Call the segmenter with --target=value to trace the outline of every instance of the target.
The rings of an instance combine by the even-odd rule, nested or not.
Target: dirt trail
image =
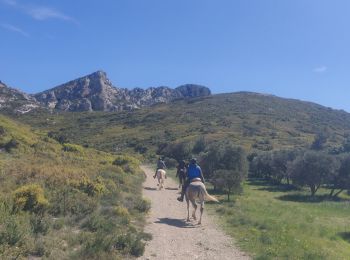
[[[208,216],[204,210],[202,225],[197,225],[197,221],[191,220],[190,224],[186,222],[187,212],[186,202],[181,203],[176,200],[178,196],[178,186],[176,182],[170,178],[166,179],[165,186],[165,190],[157,190],[156,182],[153,178],[154,171],[146,166],[141,167],[147,176],[145,183],[143,185],[143,195],[147,198],[151,200],[152,206],[151,211],[147,220],[147,224],[145,231],[153,235],[153,239],[148,242],[144,256],[140,259],[167,259],[174,259],[178,260],[183,259],[216,259],[220,260],[229,259],[251,259],[248,255],[236,248],[233,243],[233,240],[222,232],[215,223],[213,218]],[[197,217],[200,211],[197,208]]]

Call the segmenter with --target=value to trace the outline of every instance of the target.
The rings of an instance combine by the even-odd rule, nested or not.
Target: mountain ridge
[[[67,82],[47,90],[34,94],[27,94],[16,90],[7,86],[1,82],[2,90],[0,93],[0,98],[2,98],[4,103],[8,103],[8,106],[13,105],[15,112],[22,113],[30,112],[30,106],[34,109],[39,107],[53,110],[77,112],[82,111],[115,111],[132,110],[153,105],[159,103],[168,103],[178,99],[182,99],[206,96],[211,95],[210,89],[204,86],[193,84],[186,84],[173,89],[165,86],[145,88],[147,89],[137,88],[131,89],[115,87],[109,79],[104,71],[100,70],[87,75]],[[21,107],[16,102],[20,100],[23,101]],[[12,99],[2,97],[12,95]],[[28,101],[26,105],[25,99]]]

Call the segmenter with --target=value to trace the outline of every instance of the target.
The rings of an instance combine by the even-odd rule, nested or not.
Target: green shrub
[[[88,236],[85,236],[80,254],[83,258],[81,259],[107,259],[105,258],[107,257],[103,256],[103,252],[110,252],[112,248],[112,241],[110,237],[104,233],[98,232],[99,233],[92,234]]]
[[[40,234],[46,235],[49,229],[50,225],[49,219],[48,218],[43,216],[37,215],[32,214],[30,218],[30,223],[33,234],[37,235]]]
[[[9,152],[13,149],[18,148],[19,144],[17,140],[15,139],[11,139],[10,141],[6,143],[3,147],[7,152]]]
[[[114,212],[113,212],[116,216],[119,224],[123,224],[126,225],[130,223],[131,217],[129,212],[128,209],[122,206],[117,206],[116,208],[115,206]]]
[[[3,244],[7,244],[11,246],[13,246],[20,242],[24,237],[25,233],[25,232],[22,228],[17,218],[13,217],[7,219],[0,229],[0,245]]]
[[[100,231],[108,232],[112,232],[115,228],[115,220],[111,218],[107,219],[97,213],[95,213],[89,217],[83,222],[82,227],[92,232],[102,232]]]
[[[45,243],[44,243],[43,239],[37,239],[35,242],[34,246],[34,250],[30,253],[36,256],[40,257],[44,256],[47,252],[46,251]]]
[[[69,214],[74,215],[77,219],[81,219],[90,214],[95,210],[98,204],[97,200],[92,197],[87,195],[87,194],[80,192],[76,192],[71,194],[71,195],[68,199],[67,206],[67,210]]]
[[[46,199],[44,195],[44,191],[39,185],[35,184],[29,184],[21,187],[15,190],[14,195],[14,206],[16,209],[33,212],[36,213],[43,213],[47,208],[49,204],[47,199]]]
[[[129,213],[128,209],[122,206],[119,206],[115,207],[115,213],[117,216],[124,217],[128,217],[128,218],[130,217],[130,213]]]
[[[129,233],[127,234],[119,235],[116,240],[114,244],[114,247],[118,250],[120,250],[126,253],[129,253],[137,257],[143,255],[145,248],[145,243],[140,240],[142,239],[138,236],[132,235]]]
[[[122,166],[123,166],[127,164],[138,164],[138,161],[134,158],[130,156],[122,155],[118,155],[116,159],[114,160],[113,165]]]
[[[165,161],[165,165],[166,163],[167,168],[175,168],[177,166],[178,162],[174,159],[170,158],[166,158]]]
[[[2,126],[0,126],[0,136],[4,135],[6,132],[4,127]]]
[[[103,193],[106,189],[106,188],[103,182],[103,178],[99,176],[93,181],[86,177],[81,178],[79,181],[71,183],[73,187],[77,188],[90,196],[98,195]]]
[[[62,229],[64,225],[64,219],[56,219],[58,220],[54,221],[53,226],[52,224],[53,229],[58,230]]]
[[[65,143],[64,142],[63,147],[62,149],[66,152],[78,152],[83,153],[83,148],[81,146],[73,144]]]
[[[151,206],[151,202],[149,200],[145,199],[139,199],[136,201],[135,208],[136,209],[141,212],[148,212],[150,210]]]

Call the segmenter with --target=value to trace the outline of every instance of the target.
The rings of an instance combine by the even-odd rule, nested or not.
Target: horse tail
[[[203,194],[204,192],[204,196],[205,200],[210,201],[219,202],[216,198],[210,195],[209,194],[206,189],[203,183],[202,190]]]

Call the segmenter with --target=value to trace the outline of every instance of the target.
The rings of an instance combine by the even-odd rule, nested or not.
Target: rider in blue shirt
[[[191,183],[192,180],[196,178],[200,178],[203,183],[205,182],[204,179],[202,172],[202,171],[195,158],[192,158],[188,167],[187,168],[187,178],[185,183],[182,188],[181,195],[181,196],[176,199],[182,203],[184,196],[187,186]]]

